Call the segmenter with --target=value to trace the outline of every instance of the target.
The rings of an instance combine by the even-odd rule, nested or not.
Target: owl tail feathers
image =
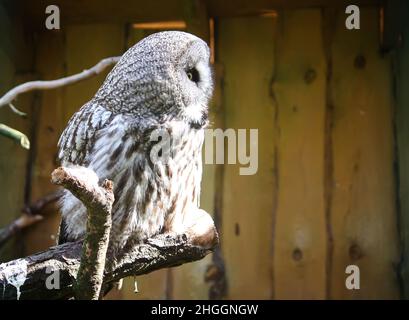
[[[63,218],[60,223],[59,229],[58,232],[57,241],[57,245],[59,245],[63,244],[67,242],[69,242],[66,230],[65,222]]]

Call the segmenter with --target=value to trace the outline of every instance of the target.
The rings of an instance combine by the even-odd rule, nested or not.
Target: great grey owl
[[[143,240],[162,231],[178,231],[182,226],[184,217],[187,212],[198,209],[202,171],[201,150],[204,138],[204,128],[207,124],[207,106],[213,90],[213,83],[209,59],[209,48],[204,41],[188,33],[176,31],[167,31],[153,34],[140,41],[126,52],[109,74],[95,96],[73,115],[60,138],[58,157],[62,166],[70,167],[79,166],[92,169],[100,179],[113,180],[115,200],[112,211],[113,225],[111,231],[110,246],[119,250],[131,235]],[[62,220],[60,228],[59,243],[81,239],[86,233],[86,209],[78,199],[66,190],[61,202]],[[159,142],[151,140],[151,133],[158,129],[165,130],[171,138],[171,152],[167,161],[155,162],[150,158],[151,148]]]

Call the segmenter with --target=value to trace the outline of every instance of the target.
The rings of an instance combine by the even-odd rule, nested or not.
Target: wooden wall
[[[399,254],[396,206],[396,190],[393,167],[394,160],[393,119],[393,108],[390,60],[387,56],[382,57],[379,49],[378,10],[368,9],[361,12],[362,30],[356,33],[347,32],[342,21],[337,20],[337,29],[333,35],[332,56],[332,78],[330,82],[332,95],[333,113],[332,145],[333,153],[333,179],[331,220],[334,243],[333,247],[332,276],[330,284],[333,289],[332,293],[334,297],[369,298],[399,298],[399,290],[396,271],[399,260]],[[357,292],[347,291],[341,278],[345,273],[345,267],[341,264],[356,264],[361,268],[362,282],[361,290]]]
[[[21,19],[17,15],[12,1],[3,1],[0,5],[0,96],[13,86],[33,79],[33,62],[34,56],[31,37],[24,31]],[[20,212],[29,194],[27,189],[26,168],[30,151],[23,149],[19,144],[0,135],[0,226],[4,226],[12,221]],[[30,136],[32,127],[31,122],[32,118],[24,119],[11,112],[8,107],[2,107],[0,111],[0,123],[10,126]],[[20,234],[0,250],[1,261],[22,256],[24,249],[24,245]],[[22,111],[32,115],[32,95],[28,94],[18,99],[18,108]]]
[[[229,287],[229,298],[313,298],[397,298],[400,294],[396,270],[399,259],[399,247],[395,195],[392,88],[389,58],[379,55],[378,22],[378,9],[370,8],[361,10],[361,30],[352,32],[345,29],[344,16],[340,11],[314,9],[279,11],[277,18],[238,18],[224,19],[219,23],[218,57],[224,68],[224,107],[227,127],[240,128],[259,127],[259,171],[254,177],[239,176],[235,166],[225,166],[222,244]],[[356,292],[345,289],[345,267],[355,263],[361,270],[361,289]]]
[[[395,175],[394,118],[398,126],[399,163],[407,163],[408,157],[404,147],[408,136],[404,119],[407,102],[403,79],[399,91],[397,113],[395,117],[391,55],[380,54],[379,27],[379,7],[361,8],[361,30],[347,31],[344,26],[345,16],[343,10],[318,8],[281,10],[267,16],[253,15],[215,18],[216,90],[211,107],[212,122],[218,127],[240,129],[258,128],[258,172],[252,176],[239,176],[240,165],[206,165],[204,169],[202,207],[215,216],[221,236],[220,250],[200,261],[137,278],[139,292],[134,294],[134,279],[125,279],[123,290],[111,292],[110,298],[135,299],[204,299],[208,298],[247,299],[355,299],[400,298],[401,292],[398,271],[400,259],[400,236],[398,213],[407,209],[407,183],[409,179],[405,165],[401,165],[399,185]],[[35,56],[29,69],[42,79],[50,79],[78,72],[94,64],[104,57],[120,54],[131,45],[154,30],[137,30],[129,24],[115,22],[79,23],[62,24],[62,31],[40,31],[32,48]],[[95,78],[66,88],[41,93],[31,112],[37,115],[34,139],[33,169],[30,198],[34,199],[53,189],[49,181],[49,175],[53,168],[57,140],[70,116],[93,95],[105,77],[105,73]],[[10,185],[9,191],[0,193],[1,200],[8,212],[0,215],[1,225],[15,216],[23,200],[26,154],[16,145],[0,137],[0,178]],[[26,232],[24,255],[44,249],[53,244],[59,217],[55,215]],[[189,30],[209,40],[208,17],[198,1],[183,12]],[[361,290],[352,291],[345,288],[345,267],[351,264],[359,265],[361,273]],[[6,60],[3,42],[0,51],[0,64],[8,65],[7,73],[2,73],[0,81],[2,92],[13,84],[8,79],[14,79],[13,61]],[[2,109],[0,123],[7,120],[20,129],[29,130],[30,122],[24,122]],[[404,46],[399,59],[402,70],[408,65]],[[205,279],[213,268],[217,270],[217,278]],[[10,161],[9,154],[16,155],[16,161]],[[10,166],[18,168],[12,173]]]
[[[388,25],[385,35],[386,40],[390,40],[388,44],[393,48],[393,62],[394,96],[396,103],[395,123],[396,143],[396,166],[399,190],[398,199],[400,238],[402,245],[402,254],[400,264],[400,271],[404,297],[405,299],[409,299],[409,192],[409,149],[408,145],[409,137],[409,92],[408,88],[409,78],[409,44],[407,40],[409,37],[409,2],[402,0],[394,0],[390,4],[386,13],[389,18],[387,21]]]

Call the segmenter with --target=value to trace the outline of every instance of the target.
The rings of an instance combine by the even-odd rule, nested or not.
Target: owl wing
[[[87,166],[89,161],[89,156],[98,137],[100,131],[111,123],[114,117],[114,114],[102,107],[89,102],[82,107],[79,111],[74,114],[68,123],[59,140],[58,145],[58,159],[61,165],[65,166],[74,165]],[[58,241],[58,245],[69,241],[69,236],[66,231],[64,217],[62,217],[59,230]]]
[[[58,159],[62,165],[72,164],[86,166],[89,160],[89,155],[94,145],[98,135],[98,132],[110,123],[114,117],[114,114],[108,110],[91,102],[89,102],[73,115],[61,136],[58,143]]]

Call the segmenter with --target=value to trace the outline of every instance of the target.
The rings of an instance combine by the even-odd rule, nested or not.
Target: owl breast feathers
[[[183,219],[189,211],[198,210],[202,170],[201,151],[204,138],[204,128],[207,123],[207,107],[212,91],[212,78],[209,62],[209,49],[204,41],[188,33],[169,31],[154,34],[144,39],[128,50],[109,74],[101,87],[93,98],[74,114],[60,138],[58,156],[62,166],[71,167],[77,166],[92,169],[100,179],[113,180],[115,200],[112,211],[113,226],[111,232],[110,245],[119,249],[131,237],[142,240],[162,231],[183,231]],[[62,220],[60,228],[59,243],[81,239],[86,231],[86,210],[82,203],[67,190],[61,201]],[[152,149],[158,146],[157,132],[166,133],[170,149],[163,158],[152,157]]]

